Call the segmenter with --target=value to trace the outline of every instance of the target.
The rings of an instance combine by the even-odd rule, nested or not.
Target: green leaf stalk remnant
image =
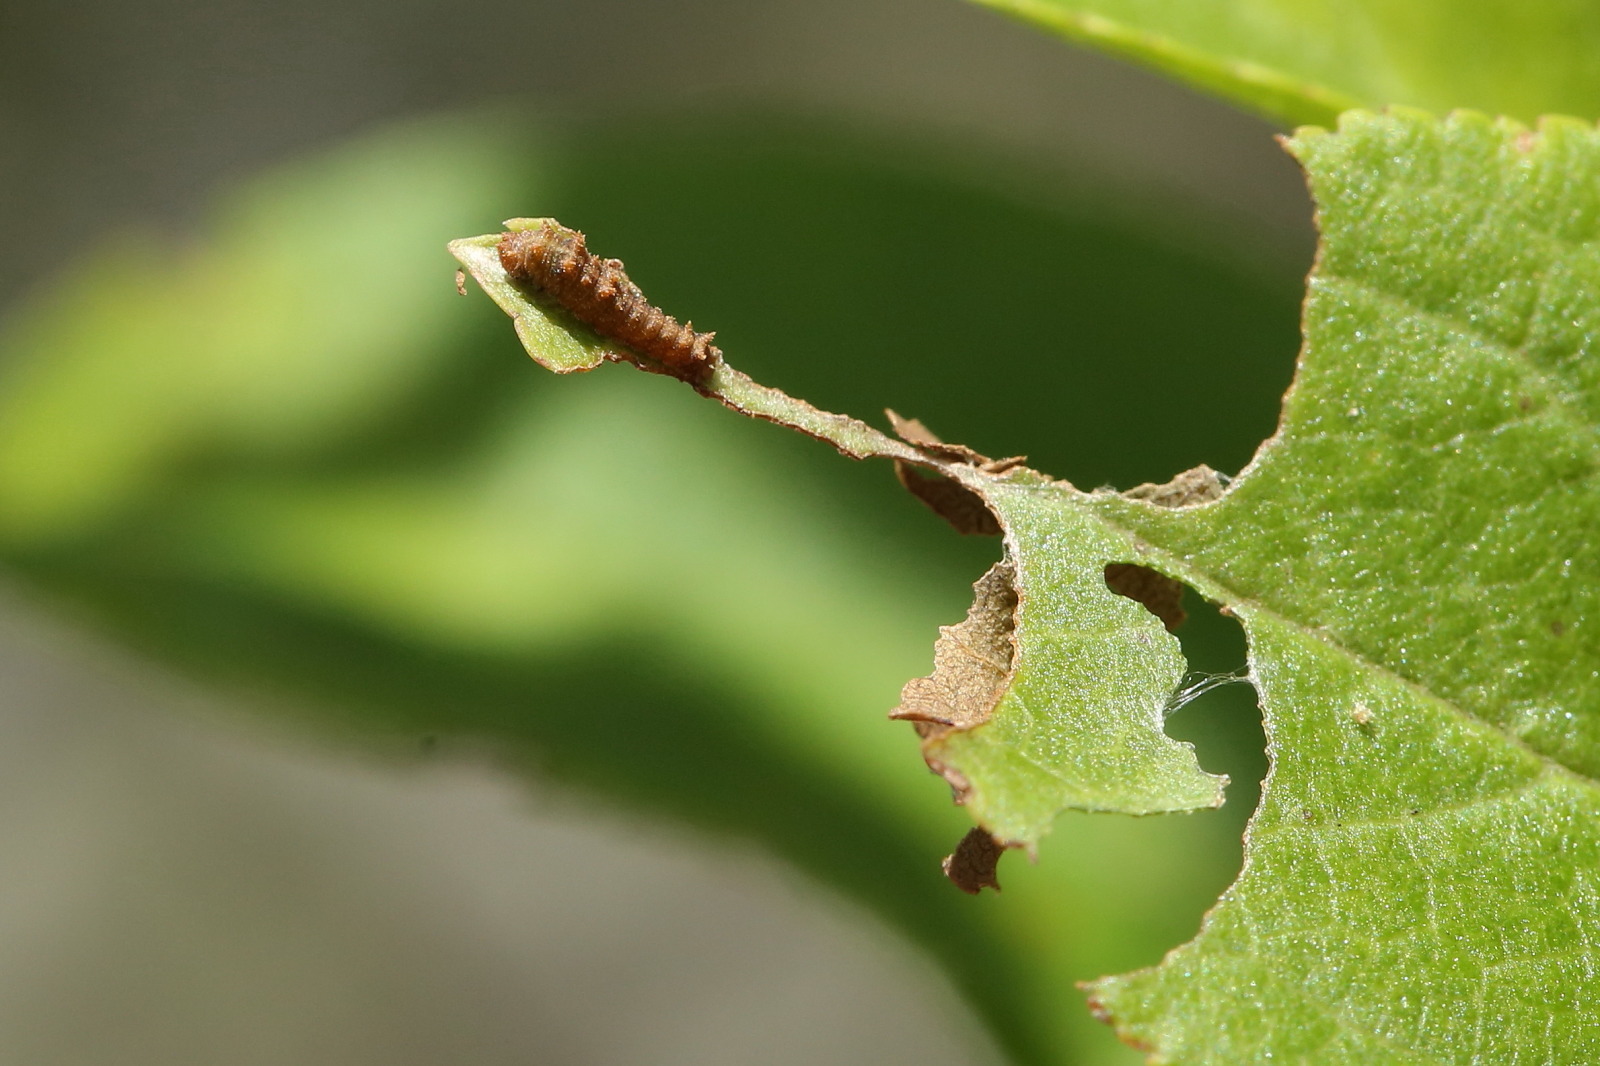
[[[1064,808],[1139,813],[1187,810],[1220,803],[1222,785],[1162,730],[1162,708],[1185,672],[1178,645],[1151,611],[1107,587],[1107,568],[1134,565],[1189,585],[1240,620],[1264,714],[1272,768],[1247,839],[1245,868],[1195,939],[1149,970],[1096,982],[1092,1001],[1125,1038],[1165,1062],[1591,1062],[1600,1059],[1600,671],[1600,566],[1591,537],[1600,520],[1600,180],[1600,135],[1572,121],[1546,120],[1536,131],[1466,113],[1439,122],[1415,111],[1346,114],[1337,133],[1305,129],[1289,145],[1309,174],[1324,241],[1304,312],[1304,349],[1278,432],[1221,495],[1093,492],[909,432],[905,441],[766,389],[724,364],[695,388],[736,410],[798,428],[854,457],[882,456],[941,476],[982,500],[1005,533],[1006,560],[980,584],[973,615],[943,635],[936,674],[909,686],[900,713],[922,725],[925,755],[997,843],[1033,849]],[[588,369],[607,357],[606,343],[558,324],[499,268],[493,235],[454,243],[456,256],[510,315],[534,358],[558,370]]]

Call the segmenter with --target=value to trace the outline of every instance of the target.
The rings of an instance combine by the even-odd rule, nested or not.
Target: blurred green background
[[[0,928],[0,1060],[22,1062],[942,1063],[1138,1061],[1089,1018],[1073,981],[1151,963],[1185,938],[1234,871],[1263,758],[1251,692],[1221,688],[1174,715],[1168,727],[1236,781],[1224,811],[1154,819],[1065,817],[1035,866],[1008,858],[1000,896],[962,897],[936,867],[968,824],[887,712],[905,679],[928,671],[937,625],[958,620],[999,543],[959,539],[896,487],[890,471],[712,407],[674,383],[617,367],[563,381],[535,369],[485,297],[455,295],[444,241],[536,213],[582,228],[665,308],[712,329],[735,366],[822,406],[879,421],[886,405],[991,454],[1016,454],[1083,487],[1163,479],[1200,461],[1234,472],[1270,430],[1291,371],[1310,217],[1297,173],[1260,122],[954,1],[704,3],[78,5],[0,14],[4,328],[0,336],[0,548],[5,560]],[[1226,671],[1244,660],[1237,630],[1197,604],[1182,637],[1196,669]]]

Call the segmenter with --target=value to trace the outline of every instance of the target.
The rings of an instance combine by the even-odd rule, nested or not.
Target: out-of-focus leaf
[[[330,155],[272,176],[216,212],[214,238],[203,251],[177,251],[138,234],[101,249],[7,337],[8,378],[0,402],[0,540],[15,549],[34,543],[61,543],[86,534],[192,478],[194,464],[260,455],[286,462],[358,437],[424,378],[459,322],[427,271],[418,269],[420,236],[473,216],[484,196],[524,186],[516,153],[494,145],[481,129],[438,125],[407,129],[370,143],[363,152]],[[436,149],[427,159],[417,153],[422,141]]]
[[[1357,0],[1335,4],[1295,0],[1230,0],[1207,3],[1167,0],[975,0],[1064,37],[1135,60],[1289,124],[1329,124],[1343,109],[1401,104],[1434,109],[1471,108],[1530,120],[1549,111],[1589,117],[1600,115],[1600,7],[1583,0],[1405,0]]]
[[[1600,606],[1600,555],[1589,544],[1600,513],[1600,134],[1572,120],[1547,120],[1537,131],[1463,112],[1441,123],[1420,112],[1349,113],[1337,133],[1304,130],[1294,143],[1317,198],[1324,243],[1305,311],[1305,348],[1279,431],[1226,492],[1208,470],[1132,493],[1089,492],[911,431],[897,441],[846,418],[825,427],[806,404],[764,392],[760,415],[823,437],[850,455],[879,455],[930,469],[983,498],[1003,527],[1015,600],[1013,656],[999,688],[984,673],[961,675],[992,707],[927,713],[929,761],[952,781],[974,818],[1001,843],[1033,848],[1064,807],[1141,813],[1215,803],[1220,791],[1163,731],[1162,711],[1182,672],[1176,650],[1154,615],[1108,588],[1108,566],[1133,564],[1189,584],[1242,622],[1275,763],[1247,841],[1245,870],[1196,939],[1153,969],[1097,983],[1094,998],[1128,1040],[1166,1062],[1590,1062],[1600,1055],[1595,973],[1600,967],[1600,644],[1585,635]],[[697,387],[735,409],[748,410],[749,379],[725,366]]]

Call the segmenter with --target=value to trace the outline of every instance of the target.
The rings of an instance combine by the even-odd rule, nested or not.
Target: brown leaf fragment
[[[946,443],[918,420],[905,418],[891,409],[886,409],[886,414],[896,435],[930,455],[944,460],[960,462],[994,474],[1003,473],[1025,463],[1026,456],[1013,456],[996,460],[983,455],[964,445]]]
[[[995,460],[990,460],[980,465],[979,469],[989,474],[1001,474],[1021,466],[1026,462],[1026,455],[1018,455]]]
[[[1002,528],[979,494],[949,478],[921,474],[911,463],[895,459],[895,473],[901,484],[935,513],[946,520],[959,533],[966,535],[1000,535]],[[1001,473],[1021,464],[1022,456],[993,461],[965,446],[946,444],[917,419],[906,419],[889,408],[886,413],[896,434],[904,441],[935,457],[974,466],[991,473]]]
[[[993,461],[964,445],[946,443],[917,419],[903,417],[891,409],[886,409],[886,414],[896,435],[906,442],[940,458],[960,461],[976,467]]]
[[[909,463],[895,459],[894,466],[896,475],[901,484],[936,514],[943,518],[960,534],[992,536],[1001,535],[1002,529],[999,522],[979,495],[957,482],[945,477],[920,473]]]
[[[1187,619],[1182,603],[1185,587],[1183,583],[1140,565],[1128,563],[1112,563],[1104,568],[1105,583],[1113,592],[1138,602],[1158,618],[1169,632],[1173,632]]]
[[[892,719],[913,721],[922,742],[923,758],[932,771],[947,780],[956,803],[963,803],[971,785],[963,775],[947,766],[934,754],[939,742],[951,732],[972,729],[986,722],[1010,683],[1015,652],[1014,632],[1017,603],[1015,570],[1009,561],[1001,560],[974,584],[974,602],[965,619],[954,626],[941,627],[935,650],[935,668],[931,675],[911,680],[903,687],[900,705],[889,714]]]
[[[905,418],[892,409],[886,409],[885,413],[895,434],[908,443],[916,445],[935,446],[943,445],[944,442],[918,419],[912,418]]]
[[[1105,566],[1105,581],[1110,590],[1140,603],[1161,620],[1169,632],[1175,631],[1187,617],[1181,603],[1185,589],[1182,583],[1148,568],[1132,563],[1115,563]],[[1221,476],[1209,466],[1203,464],[1179,474],[1164,484],[1145,483],[1128,490],[1122,495],[1131,499],[1143,500],[1158,506],[1174,508],[1197,505],[1220,498],[1226,490]]]
[[[942,869],[952,883],[969,895],[976,895],[986,886],[998,892],[1001,887],[997,879],[997,863],[1006,848],[985,830],[975,826],[962,838],[954,852],[942,861]]]
[[[1127,490],[1123,495],[1128,498],[1148,501],[1153,504],[1166,507],[1185,507],[1207,502],[1220,498],[1224,494],[1225,489],[1221,476],[1209,466],[1203,464],[1179,474],[1165,484],[1146,483]]]
[[[923,737],[936,739],[953,730],[968,730],[986,722],[1009,683],[1015,650],[1014,632],[1017,601],[1014,566],[1002,559],[974,584],[974,602],[965,619],[954,626],[942,626],[934,650],[935,664],[933,674],[907,682],[891,718],[916,722]]]

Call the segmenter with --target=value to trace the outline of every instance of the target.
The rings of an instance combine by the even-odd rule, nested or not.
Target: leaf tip
[[[555,219],[544,217],[516,217],[503,220],[502,225],[503,229],[508,232],[536,231],[546,224],[558,224]]]

